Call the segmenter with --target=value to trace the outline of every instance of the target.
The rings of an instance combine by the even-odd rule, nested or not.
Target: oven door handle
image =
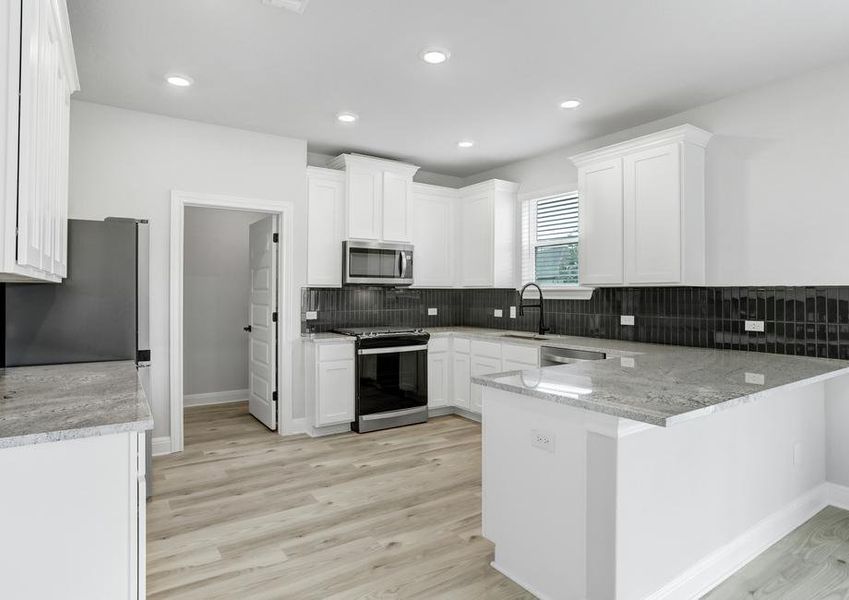
[[[427,345],[416,345],[414,346],[405,346],[389,347],[377,348],[361,349],[357,351],[358,355],[374,355],[379,354],[400,353],[424,351],[427,351]]]

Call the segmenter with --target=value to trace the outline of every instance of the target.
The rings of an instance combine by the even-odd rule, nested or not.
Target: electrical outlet
[[[630,357],[621,357],[620,360],[620,365],[625,368],[634,368],[635,366],[635,362],[634,358]]]
[[[632,315],[620,315],[620,325],[627,326],[635,326],[635,317]]]
[[[752,332],[764,332],[764,321],[754,321],[746,320],[744,324],[745,326],[745,331]]]
[[[765,381],[765,374],[757,373],[745,372],[745,382],[749,384],[760,385],[764,385]]]
[[[318,317],[318,312],[316,311],[306,311],[305,319],[308,320],[316,320]]]
[[[531,430],[531,443],[532,447],[539,448],[550,453],[554,453],[555,445],[555,438],[553,433],[547,431],[537,430]]]
[[[428,316],[437,316],[438,314],[438,308],[428,308],[427,311]]]
[[[499,318],[503,317],[503,310],[501,309],[494,309],[493,314],[494,317]]]
[[[515,306],[510,306],[509,311],[510,318],[513,319],[517,318],[517,307]]]

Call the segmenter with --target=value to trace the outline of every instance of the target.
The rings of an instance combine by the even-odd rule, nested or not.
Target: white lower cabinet
[[[0,449],[0,478],[2,490],[0,501],[0,598],[52,598],[98,600],[142,600],[145,595],[145,434],[133,431]]]
[[[427,373],[428,395],[428,408],[436,408],[451,405],[451,361],[450,338],[436,338],[431,340],[428,345],[428,369]]]
[[[314,427],[323,427],[350,423],[355,420],[355,362],[354,345],[352,341],[329,343],[311,343],[307,349],[306,364],[307,371],[306,384],[308,409],[311,413]]]
[[[452,393],[453,399],[452,404],[457,407],[468,411],[470,407],[470,339],[455,337],[452,342],[452,354],[451,358],[452,372]]]

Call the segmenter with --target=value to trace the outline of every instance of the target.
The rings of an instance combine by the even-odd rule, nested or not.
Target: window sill
[[[545,299],[559,299],[588,300],[591,298],[594,288],[579,286],[570,286],[568,287],[542,287],[543,294]],[[526,289],[525,298],[538,298],[539,295],[534,287]]]

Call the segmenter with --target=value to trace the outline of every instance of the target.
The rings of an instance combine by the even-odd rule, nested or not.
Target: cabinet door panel
[[[319,362],[318,369],[318,392],[316,411],[316,422],[318,426],[323,426],[354,421],[355,376],[354,361],[350,360],[333,361]]]
[[[385,241],[406,242],[411,241],[410,228],[410,194],[411,178],[389,172],[383,174],[382,236]]]
[[[355,239],[379,240],[381,235],[380,227],[381,219],[382,189],[382,180],[381,173],[352,167],[347,173],[348,181],[348,237]]]
[[[623,217],[622,166],[620,158],[583,167],[579,170],[580,208],[579,263],[581,284],[623,284]]]
[[[470,406],[470,356],[463,354],[455,354],[453,358],[452,372],[453,376],[453,404],[458,407],[468,410]]]
[[[460,215],[460,228],[458,232],[460,239],[461,285],[468,286],[493,286],[494,269],[493,264],[493,200],[489,194],[464,199],[461,204]]]
[[[428,406],[432,408],[446,406],[450,404],[449,399],[450,384],[449,371],[449,353],[428,353]]]
[[[473,355],[471,361],[471,376],[478,376],[500,372],[502,369],[502,363],[501,359]],[[480,413],[482,406],[482,389],[480,385],[472,384],[470,396],[470,411]]]
[[[625,283],[678,283],[681,279],[681,213],[680,152],[677,143],[632,154],[624,158],[624,202]]]
[[[415,262],[414,273],[415,285],[421,287],[447,287],[453,285],[453,212],[455,208],[453,198],[418,193],[413,195],[412,206],[412,242],[415,248]]]
[[[324,179],[310,176],[308,184],[308,251],[307,255],[308,271],[308,284],[318,286],[341,286],[342,273],[341,246],[343,235],[344,195],[344,183],[340,180]]]

